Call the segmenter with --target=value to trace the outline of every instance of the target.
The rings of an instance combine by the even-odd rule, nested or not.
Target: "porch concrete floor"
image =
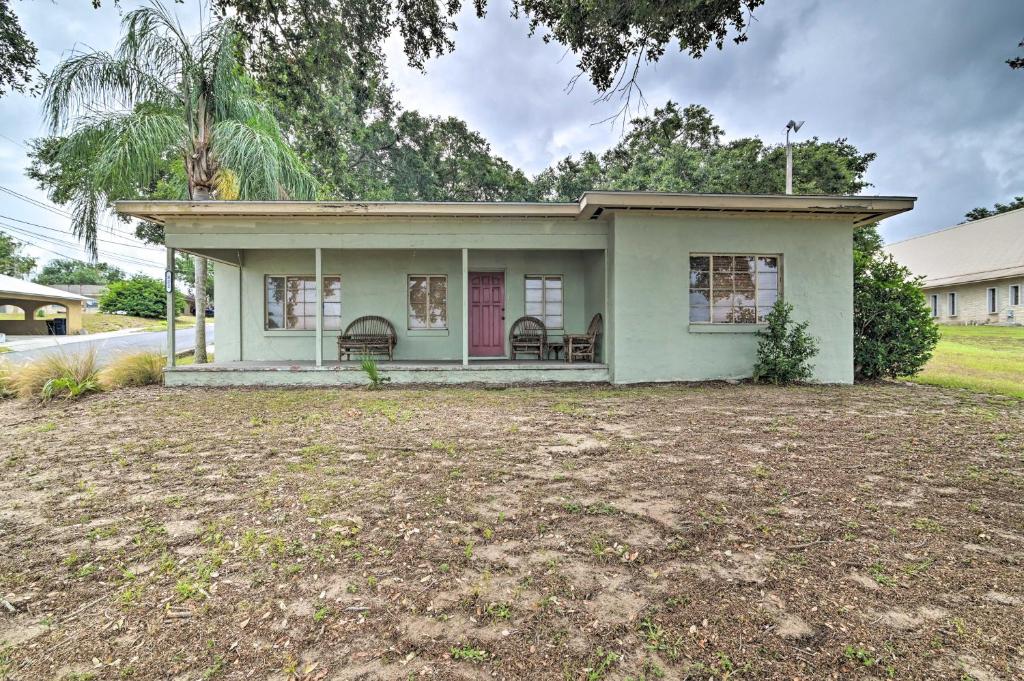
[[[394,371],[407,370],[415,371],[506,370],[573,370],[588,369],[607,370],[607,365],[602,363],[582,362],[569,363],[561,360],[545,360],[471,359],[468,366],[464,366],[460,360],[382,360],[377,362],[378,368],[384,371]],[[318,366],[311,360],[280,361],[276,360],[248,360],[205,364],[177,366],[167,370],[178,372],[245,371],[361,371],[360,361],[325,361],[322,366]]]

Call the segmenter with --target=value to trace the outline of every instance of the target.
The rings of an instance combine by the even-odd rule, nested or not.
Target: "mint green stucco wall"
[[[241,312],[243,302],[240,297],[240,268],[218,262],[214,267],[215,317],[215,345],[214,360],[222,363],[241,360],[240,334]]]
[[[342,285],[342,328],[360,315],[382,315],[394,324],[399,338],[395,353],[396,359],[425,360],[460,360],[462,356],[462,250],[419,250],[375,249],[338,250],[325,248],[322,252],[323,275],[341,275]],[[220,264],[216,266],[217,314],[215,363],[243,360],[272,361],[314,360],[315,332],[264,329],[264,278],[268,275],[312,275],[316,257],[311,249],[240,250],[242,268]],[[506,337],[511,324],[525,312],[525,276],[529,274],[562,275],[563,281],[565,332],[583,332],[589,320],[588,311],[601,303],[592,299],[604,285],[603,251],[574,251],[470,250],[469,271],[504,271],[506,282]],[[408,330],[405,293],[409,274],[443,274],[448,276],[448,330]],[[323,357],[327,361],[335,360],[337,331],[324,331]],[[597,285],[587,279],[592,276],[601,278]]]
[[[562,274],[565,278],[565,331],[582,332],[595,312],[604,313],[603,357],[616,383],[748,377],[751,373],[757,344],[756,326],[690,326],[688,319],[688,257],[693,252],[782,254],[783,297],[795,306],[795,318],[810,321],[810,331],[821,341],[813,378],[821,382],[852,382],[852,224],[847,220],[749,217],[722,217],[623,211],[584,221],[555,219],[489,220],[470,218],[442,220],[291,219],[183,221],[166,225],[167,244],[220,258],[215,270],[217,296],[216,361],[257,360],[283,361],[312,360],[314,333],[263,330],[264,279],[265,274],[313,274],[315,246],[323,248],[323,273],[342,275],[343,326],[363,314],[380,314],[393,321],[399,334],[398,359],[457,360],[462,358],[462,248],[469,248],[469,269],[498,269],[506,272],[506,327],[524,313],[524,274]],[[449,279],[448,331],[409,331],[406,327],[406,278],[408,274],[447,274]],[[336,332],[325,332],[323,355],[328,362],[336,357]],[[241,262],[241,269],[225,263]]]
[[[609,311],[612,318],[609,361],[615,383],[750,377],[757,350],[756,326],[689,325],[688,294],[688,259],[690,253],[782,254],[783,297],[794,305],[795,319],[810,321],[810,332],[820,340],[821,351],[815,359],[815,381],[849,383],[853,379],[852,314],[852,224],[844,221],[787,219],[705,218],[617,213],[609,240]]]

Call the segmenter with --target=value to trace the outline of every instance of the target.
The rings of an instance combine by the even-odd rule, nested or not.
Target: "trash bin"
[[[67,335],[67,318],[57,318],[46,321],[48,335]]]

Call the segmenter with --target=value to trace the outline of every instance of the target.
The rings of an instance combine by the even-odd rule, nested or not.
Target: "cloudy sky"
[[[900,0],[861,0],[843,3],[826,0],[767,0],[749,31],[749,41],[694,61],[673,52],[641,73],[641,85],[651,108],[670,100],[707,105],[730,137],[755,136],[778,142],[790,117],[808,121],[799,137],[847,138],[861,150],[879,154],[869,173],[870,194],[916,195],[916,210],[883,223],[883,233],[889,241],[959,223],[966,210],[1024,194],[1024,72],[1011,70],[1004,64],[1024,36],[1024,3],[1017,0]],[[591,149],[600,151],[615,143],[622,131],[597,122],[614,112],[618,103],[592,104],[596,94],[584,79],[566,93],[566,85],[575,72],[575,59],[561,47],[528,37],[526,24],[509,19],[505,1],[491,0],[490,16],[480,22],[468,14],[460,19],[454,53],[428,63],[426,74],[406,67],[396,40],[386,46],[392,74],[402,106],[431,114],[459,116],[490,139],[496,153],[533,174],[565,155]],[[25,140],[45,133],[37,100],[15,94],[0,99],[0,222],[0,228],[41,246],[32,253],[46,260],[55,252],[82,257],[67,230],[67,217],[4,192],[9,189],[41,202],[46,197],[24,178]],[[107,3],[96,12],[83,0],[24,0],[12,4],[40,52],[41,69],[48,70],[71,47],[111,48],[118,36],[119,10]],[[133,272],[149,261],[158,272],[161,252],[130,245],[129,228],[109,221],[118,231],[101,235],[101,256]],[[197,22],[198,0],[177,7],[188,24]]]

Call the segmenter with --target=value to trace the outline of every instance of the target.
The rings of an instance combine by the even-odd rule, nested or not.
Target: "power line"
[[[31,246],[68,260],[70,260],[87,265],[95,264],[86,260],[72,256],[66,254],[38,244],[22,241],[18,241],[19,244],[23,246]],[[153,265],[153,269],[160,269],[159,265]]]
[[[101,243],[105,243],[116,246],[124,246],[145,249],[159,252],[163,252],[163,248],[160,248],[140,243],[110,241],[97,237],[96,240]],[[0,218],[9,220],[62,234],[68,234],[63,230],[58,229],[0,214]],[[115,233],[115,236],[122,236]]]
[[[23,239],[27,236],[38,239],[42,239],[48,243],[66,248],[79,249],[81,245],[42,235],[5,223],[0,222],[0,227],[13,231]],[[130,256],[107,253],[103,259],[119,261],[130,265],[151,267],[159,269],[160,265],[153,262]],[[45,250],[51,250],[29,240],[28,245],[36,246]],[[61,253],[56,253],[59,255],[65,255]],[[68,256],[77,259],[72,256]]]
[[[48,204],[28,196],[4,186],[0,184],[0,191],[4,192],[12,196],[35,206],[56,214],[67,219],[74,220],[74,216],[70,213],[51,204]],[[108,222],[103,225],[110,231],[120,236],[128,238],[138,238],[134,234],[116,229],[116,227]]]
[[[66,218],[73,219],[73,215],[63,210],[47,204],[4,186],[0,184],[0,190],[22,200]]]
[[[0,226],[12,231],[15,236],[24,241],[28,238],[35,239],[41,239],[47,243],[62,248],[79,250],[76,245],[54,239],[40,235],[36,235],[30,231],[20,229],[12,225],[0,222]],[[134,258],[130,256],[107,253],[103,257],[104,260],[113,260],[125,265],[144,267],[160,267],[160,265],[150,261],[139,258]],[[30,246],[35,246],[39,248],[46,248],[41,245],[31,240],[26,242]]]
[[[27,145],[1,133],[0,132],[0,137],[5,139],[26,149],[28,149]]]

